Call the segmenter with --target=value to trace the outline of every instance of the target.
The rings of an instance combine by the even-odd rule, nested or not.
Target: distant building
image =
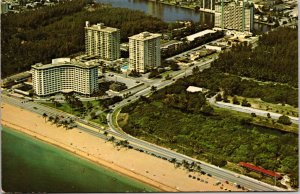
[[[215,27],[218,27],[224,29],[235,30],[243,32],[251,32],[253,29],[253,23],[254,15],[253,6],[243,0],[241,1],[228,2],[224,2],[224,0],[222,0],[221,3],[216,4],[215,7]]]
[[[99,23],[95,25],[90,26],[89,21],[86,21],[85,32],[85,41],[86,55],[98,57],[105,60],[112,61],[117,59],[120,58],[120,30],[116,28],[106,27],[103,23]]]
[[[161,62],[160,43],[161,34],[155,34],[147,32],[142,32],[142,33],[129,37],[129,69],[130,71],[135,70],[135,71],[143,73],[150,69],[160,66]]]
[[[1,2],[1,14],[4,14],[8,12],[9,10],[9,8],[10,4],[6,2]]]
[[[212,34],[216,33],[216,31],[208,29],[206,30],[204,30],[200,32],[190,35],[186,37],[187,41],[191,41],[190,42],[195,40],[197,38],[202,37],[208,34]]]
[[[190,86],[185,90],[188,92],[193,93],[202,92],[206,92],[209,90],[206,89],[194,86]]]
[[[215,44],[206,44],[205,47],[207,49],[219,51],[221,51],[227,48],[225,47],[227,46]]]
[[[34,92],[39,96],[45,96],[53,94],[60,92],[68,92],[73,91],[82,94],[86,95],[90,95],[98,90],[98,82],[97,84],[98,76],[98,64],[89,64],[77,62],[71,62],[69,58],[60,58],[58,59],[53,59],[51,64],[37,64],[32,66],[32,79]]]

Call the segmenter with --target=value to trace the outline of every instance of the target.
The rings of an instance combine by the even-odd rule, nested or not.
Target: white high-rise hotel
[[[116,28],[106,27],[103,23],[99,23],[95,25],[90,26],[89,21],[86,21],[85,32],[85,41],[86,55],[98,57],[102,59],[112,61],[117,59],[120,58],[120,30]]]
[[[249,2],[245,2],[245,1],[246,0],[229,2],[229,1],[225,2],[221,0],[221,2],[215,4],[215,27],[218,27],[224,29],[235,30],[243,32],[251,32],[253,29],[253,23],[254,15],[253,8],[250,4]]]
[[[90,95],[98,90],[98,64],[89,64],[78,62],[71,62],[69,58],[61,58],[57,59],[53,59],[51,64],[37,64],[32,66],[32,76],[33,88],[35,92],[38,96],[45,96],[53,94],[60,92],[68,92],[72,91],[86,95]]]
[[[149,69],[151,69],[160,66],[161,61],[160,46],[160,42],[161,34],[155,34],[147,32],[142,32],[142,33],[129,37],[129,70],[135,70],[135,71],[143,73]]]

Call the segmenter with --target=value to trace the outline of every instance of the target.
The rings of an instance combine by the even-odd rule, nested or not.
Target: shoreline
[[[100,160],[93,156],[88,153],[82,151],[78,149],[75,149],[62,143],[52,140],[51,139],[36,133],[28,129],[26,129],[22,127],[9,122],[2,119],[1,121],[1,125],[2,125],[16,131],[26,134],[35,139],[37,139],[47,144],[49,144],[58,148],[66,151],[73,155],[85,160],[89,161],[100,166],[116,172],[128,177],[129,177],[158,189],[161,191],[172,191],[174,190],[165,185],[161,185],[161,183],[156,183],[155,181],[151,180],[146,180],[142,179],[147,177],[140,178],[138,174],[123,168],[117,165],[102,159],[103,160]]]
[[[56,127],[56,125],[51,123],[41,116],[37,114],[3,102],[1,104],[2,115],[1,124],[8,127],[26,134],[30,136],[67,151],[76,156],[126,176],[153,187],[163,192],[191,192],[224,191],[228,190],[235,191],[243,191],[235,187],[232,183],[226,184],[224,180],[194,172],[189,172],[182,168],[175,168],[174,164],[169,162],[135,150],[117,147],[111,143],[75,128],[67,130],[62,127]],[[218,186],[214,185],[218,180],[224,184]],[[191,179],[191,176],[196,177]]]

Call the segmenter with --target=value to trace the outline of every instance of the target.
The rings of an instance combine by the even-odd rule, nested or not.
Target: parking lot
[[[107,72],[106,74],[105,72],[105,77],[106,81],[115,81],[125,83],[128,88],[129,89],[136,86],[140,84],[140,81],[138,81],[129,77],[124,74],[125,75],[121,74],[117,74],[112,72]]]

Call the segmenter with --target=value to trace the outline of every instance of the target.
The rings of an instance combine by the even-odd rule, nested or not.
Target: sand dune
[[[151,185],[163,191],[170,191],[174,192],[179,191],[225,191],[224,189],[235,191],[239,191],[231,184],[227,184],[222,181],[223,186],[216,186],[212,185],[218,180],[213,177],[209,177],[205,175],[194,174],[190,173],[183,169],[179,168],[175,168],[173,164],[169,162],[134,150],[122,148],[120,149],[116,148],[113,144],[104,140],[85,133],[75,128],[71,130],[67,130],[62,127],[57,127],[49,122],[45,122],[45,119],[41,116],[14,106],[2,102],[2,125],[21,131],[34,137],[69,151],[82,157],[136,179]],[[199,181],[196,179],[189,178],[189,174],[203,179],[209,183]]]

